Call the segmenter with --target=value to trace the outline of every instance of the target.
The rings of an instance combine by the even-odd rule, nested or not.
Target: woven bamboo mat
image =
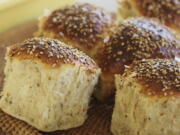
[[[92,102],[88,112],[88,118],[84,124],[84,125],[78,128],[73,129],[66,131],[59,131],[51,133],[43,133],[39,132],[34,128],[30,126],[24,122],[16,119],[0,111],[0,135],[112,135],[110,131],[110,124],[112,111],[113,107],[112,106],[112,102],[105,104],[98,103],[97,101],[93,100],[92,101]],[[15,43],[20,42],[27,38],[32,37],[32,33],[37,30],[37,22],[31,22],[27,24],[25,24],[10,30],[6,33],[0,34],[0,90],[2,90],[4,74],[3,76],[4,62],[5,64],[4,58],[6,47]]]

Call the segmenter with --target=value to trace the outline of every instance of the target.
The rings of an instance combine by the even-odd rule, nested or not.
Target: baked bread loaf
[[[82,125],[85,120],[87,116],[87,112],[88,106],[95,84],[97,83],[100,70],[93,60],[83,53],[57,40],[45,38],[33,38],[23,42],[23,43],[14,45],[9,48],[6,55],[5,78],[5,82],[4,87],[0,101],[0,108],[5,112],[17,118],[26,122],[36,128],[42,131],[51,131],[68,129]]]
[[[114,135],[180,135],[180,67],[179,63],[171,60],[155,59],[157,60],[144,60],[135,62],[128,68],[123,76],[119,75],[115,75],[116,85],[117,91],[116,92],[115,105],[112,117],[111,130]]]
[[[89,4],[75,4],[65,8],[56,10],[53,12],[48,16],[42,18],[39,23],[39,30],[36,34],[36,36],[38,36],[49,37],[58,39],[77,48],[81,50],[90,56],[93,57],[101,46],[103,45],[103,41],[104,41],[108,34],[109,29],[113,23],[114,19],[112,15],[104,10],[93,5]]]
[[[142,16],[153,18],[155,18],[161,22],[174,29],[175,31],[180,32],[180,1],[178,0],[119,0],[120,9],[119,10],[120,14],[125,18],[129,17]]]
[[[152,20],[144,18],[133,18],[125,21],[116,28],[110,36],[109,40],[105,44],[105,46],[101,49],[96,57],[96,61],[101,68],[102,72],[100,79],[101,88],[96,90],[95,94],[98,99],[103,100],[113,94],[115,89],[114,86],[114,74],[123,74],[126,65],[130,64],[135,60],[140,60],[144,58],[146,59],[153,58],[151,59],[158,58],[167,58],[174,59],[176,55],[180,55],[180,48],[178,47],[179,43],[174,34],[169,31],[168,28]]]

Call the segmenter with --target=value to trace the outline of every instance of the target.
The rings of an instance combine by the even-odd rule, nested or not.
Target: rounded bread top
[[[157,18],[162,22],[169,26],[171,26],[180,29],[180,0],[130,0],[130,2],[134,2],[133,3],[140,13],[145,16],[149,17],[153,17]]]
[[[103,72],[112,73],[118,73],[123,74],[125,67],[125,65],[129,65],[130,64],[135,60],[140,60],[145,58],[148,59],[153,58],[151,59],[158,58],[168,58],[173,59],[177,56],[180,55],[180,48],[178,47],[179,41],[168,29],[168,28],[152,20],[144,18],[132,18],[119,25],[113,32],[110,36],[109,40],[105,43],[105,45],[100,51],[97,56],[97,62],[102,69]]]
[[[62,64],[78,64],[81,66],[82,66],[91,71],[92,71],[99,68],[98,67],[94,61],[89,57],[82,52],[57,40],[48,38],[33,38],[26,40],[23,42],[22,43],[11,46],[8,51],[7,56],[11,58],[17,58],[21,60],[25,59],[38,60],[47,65],[51,67],[58,67]]]
[[[58,38],[62,38],[69,41],[74,42],[74,43],[86,48],[90,49],[92,48],[100,42],[103,41],[104,36],[103,38],[104,32],[105,34],[108,29],[107,28],[111,26],[114,20],[112,15],[104,10],[100,8],[94,6],[90,4],[76,4],[69,6],[68,7],[56,10],[53,12],[47,17],[42,25],[42,29],[46,32],[54,33],[57,37]]]
[[[140,61],[135,61],[131,66],[126,69],[128,71],[123,75],[126,76],[128,72],[130,76],[137,79],[142,85],[143,86],[142,91],[144,93],[150,96],[159,96],[163,97],[172,96],[180,96],[180,63],[177,62],[177,61],[166,59],[144,59]]]

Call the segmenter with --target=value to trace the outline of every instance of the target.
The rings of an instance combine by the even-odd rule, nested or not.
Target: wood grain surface
[[[90,107],[88,112],[88,116],[89,116],[85,123],[80,127],[66,131],[59,131],[51,133],[43,133],[39,132],[38,135],[40,134],[45,135],[112,135],[110,131],[110,127],[111,117],[113,106],[112,107],[113,101],[110,102],[105,104],[99,103],[93,99],[92,99]],[[3,77],[4,79],[3,71],[5,63],[4,56],[6,51],[6,47],[26,39],[32,37],[33,33],[37,30],[37,22],[31,22],[17,27],[6,32],[7,33],[0,34],[0,90],[2,90],[3,84]],[[36,134],[36,129],[35,129],[31,127],[27,124],[26,123],[16,119],[0,111],[0,135],[34,135],[35,132]],[[31,132],[28,131],[30,130]]]

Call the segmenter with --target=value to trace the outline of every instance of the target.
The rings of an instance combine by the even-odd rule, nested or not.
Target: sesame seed
[[[32,55],[33,53],[33,51],[30,51],[29,54]]]
[[[167,96],[167,94],[168,93],[164,92],[164,96]]]
[[[94,46],[96,42],[102,41],[103,43],[103,36],[104,31],[108,31],[108,29],[112,24],[112,18],[111,14],[107,12],[100,8],[95,7],[94,5],[86,4],[76,4],[74,5],[65,7],[65,8],[60,9],[53,11],[47,20],[43,25],[45,25],[43,27],[44,29],[52,32],[55,33],[61,37],[58,38],[65,37],[79,43],[79,44],[84,45],[81,47],[88,47],[88,49]],[[105,41],[109,39],[104,39],[104,43]]]
[[[98,57],[98,62],[103,71],[105,66],[106,66],[106,72],[107,70],[111,71],[111,69],[118,63],[116,62],[123,63],[118,65],[127,65],[131,64],[134,60],[148,59],[155,58],[174,58],[179,51],[180,53],[180,47],[178,47],[178,41],[173,33],[163,25],[160,24],[150,19],[142,18],[135,18],[131,19],[128,19],[118,26],[116,28],[112,33],[109,38],[108,42],[106,42],[102,50],[99,52]]]
[[[164,24],[170,25],[174,24],[174,25],[179,27],[180,25],[179,21],[177,21],[180,15],[180,12],[179,7],[180,3],[179,0],[155,0],[145,1],[134,0],[136,1],[135,4],[137,5],[138,9],[142,14],[144,16],[151,17],[159,19],[162,23],[166,23]]]
[[[164,92],[164,96],[167,96],[168,94],[172,95],[173,93],[174,92],[167,93],[166,91],[174,88],[180,91],[180,88],[176,86],[179,85],[180,85],[180,66],[176,61],[170,60],[164,59],[166,60],[160,59],[148,59],[150,60],[146,60],[134,62],[134,65],[132,66],[133,70],[134,73],[134,70],[137,74],[136,75],[137,78],[145,80],[149,82],[156,81],[156,83],[161,84],[162,86],[162,91]]]
[[[53,53],[51,52],[49,52],[49,57],[52,57],[53,55]]]
[[[57,56],[58,60],[60,57],[58,54]]]
[[[53,64],[52,67],[55,67],[56,65],[57,64]]]
[[[122,51],[118,51],[117,53],[118,55],[122,55],[124,53]]]
[[[24,59],[30,59],[35,60],[34,58],[40,59],[43,63],[50,65],[53,67],[57,67],[63,63],[68,63],[79,64],[82,66],[84,66],[91,70],[94,68],[98,68],[94,61],[89,57],[82,52],[59,41],[54,39],[44,38],[33,38],[26,40],[20,44],[19,44],[14,47],[11,48],[9,52],[9,56],[14,57],[19,57],[23,56]],[[40,54],[42,55],[40,58]],[[31,57],[28,56],[31,55]]]

